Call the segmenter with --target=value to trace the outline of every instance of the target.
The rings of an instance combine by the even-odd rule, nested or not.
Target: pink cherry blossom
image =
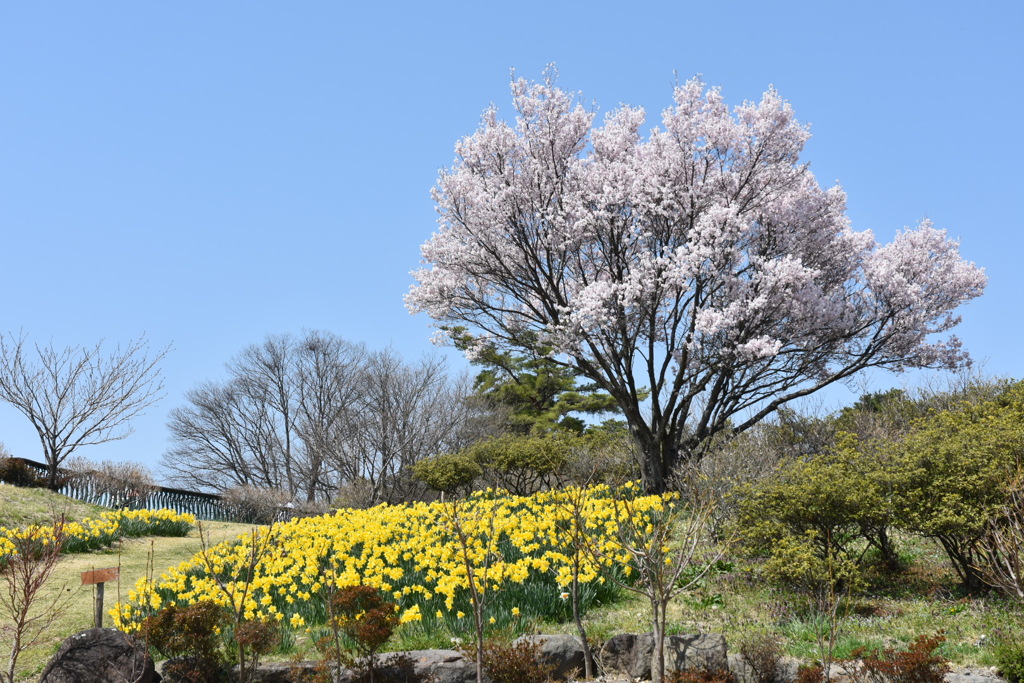
[[[556,360],[579,371],[617,398],[644,453],[644,483],[658,490],[679,461],[700,456],[711,437],[725,429],[743,431],[785,403],[868,368],[959,367],[970,361],[955,337],[940,337],[960,321],[954,310],[984,292],[984,271],[959,257],[958,244],[928,222],[901,232],[891,244],[879,246],[870,232],[853,231],[846,213],[846,197],[841,187],[822,188],[800,156],[810,133],[774,89],[730,111],[719,92],[695,78],[675,88],[672,105],[662,113],[661,124],[644,136],[645,110],[624,106],[595,121],[594,113],[556,85],[552,69],[542,83],[512,82],[516,122],[507,125],[493,108],[485,112],[479,130],[457,143],[455,164],[441,173],[433,193],[439,214],[439,229],[422,247],[423,264],[405,301],[411,312],[426,312],[440,324],[465,326],[484,345],[520,350],[537,343],[554,349]]]

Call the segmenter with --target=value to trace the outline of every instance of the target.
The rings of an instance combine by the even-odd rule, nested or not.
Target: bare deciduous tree
[[[129,422],[160,399],[163,386],[158,365],[168,352],[169,346],[150,356],[144,336],[108,354],[102,350],[102,341],[91,347],[70,346],[59,350],[52,345],[27,344],[24,334],[18,337],[0,335],[0,399],[10,404],[30,420],[39,437],[48,469],[47,482],[50,489],[58,486],[58,467],[79,448],[122,439],[133,433]]]
[[[361,396],[345,426],[347,433],[337,435],[335,462],[344,483],[363,482],[363,505],[373,505],[383,501],[394,502],[407,499],[416,483],[407,475],[415,462],[440,453],[457,451],[468,444],[467,438],[474,429],[473,420],[476,410],[467,397],[472,391],[466,376],[452,381],[448,376],[446,363],[439,356],[426,356],[414,365],[406,364],[395,351],[389,349],[370,355],[363,371]]]
[[[226,383],[204,383],[187,394],[189,405],[174,409],[168,422],[175,445],[164,457],[164,466],[183,484],[221,491],[237,486],[279,489],[308,502],[331,501],[342,487],[351,494],[349,504],[366,505],[405,496],[413,482],[403,472],[420,458],[465,446],[464,436],[481,410],[464,399],[472,392],[466,379],[450,381],[444,361],[434,356],[408,365],[392,349],[368,355],[365,348],[328,333],[313,331],[300,338],[273,335],[259,345],[249,347],[227,365],[231,376]]]
[[[0,629],[0,637],[10,648],[5,672],[0,673],[0,682],[13,683],[18,659],[22,652],[41,643],[49,628],[68,610],[69,596],[63,590],[53,591],[44,599],[45,588],[57,567],[66,539],[64,514],[54,514],[52,533],[45,544],[39,537],[28,534],[14,535],[8,552],[0,555]],[[43,599],[42,606],[36,604]]]
[[[366,359],[365,349],[333,336],[321,333],[313,333],[306,336],[296,350],[294,374],[298,390],[296,432],[302,444],[301,468],[304,474],[306,502],[312,502],[318,498],[317,486],[321,485],[320,498],[330,500],[338,487],[337,475],[331,475],[331,462],[338,449],[336,441],[339,436],[343,438],[350,430],[349,426],[356,406],[365,390],[362,381]]]

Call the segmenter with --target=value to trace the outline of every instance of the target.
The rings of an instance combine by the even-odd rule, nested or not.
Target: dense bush
[[[1021,683],[1024,679],[1024,644],[1015,638],[997,637],[993,639],[992,652],[1000,675],[1011,683]]]
[[[622,426],[611,422],[581,434],[569,431],[559,431],[543,434],[507,434],[482,440],[457,453],[440,455],[420,461],[413,466],[414,476],[436,491],[467,493],[474,488],[495,487],[523,496],[568,483],[584,486],[596,483],[618,484],[635,478],[637,474],[633,454],[635,446]]]
[[[765,574],[770,581],[805,586],[836,577],[838,572],[848,582],[856,576],[862,562],[864,544],[880,544],[879,537],[888,538],[884,531],[889,524],[888,505],[883,490],[864,469],[864,460],[851,444],[845,444],[826,454],[788,461],[769,477],[738,489],[737,525],[739,534],[750,551],[766,555]]]
[[[556,665],[541,661],[539,644],[526,641],[509,644],[487,641],[482,648],[482,660],[484,670],[493,683],[542,683],[551,680]]]
[[[892,527],[935,540],[944,550],[964,587],[972,592],[984,588],[985,554],[979,546],[989,522],[1005,514],[1009,483],[1024,461],[1024,382],[1008,385],[996,398],[963,403],[910,421],[908,427],[892,430],[893,440],[837,432],[836,443],[824,453],[790,458],[769,476],[736,489],[737,525],[748,547],[769,557],[766,569],[769,579],[781,581],[806,572],[808,561],[832,559],[856,567],[862,564],[865,549],[874,547],[891,570],[900,566],[891,538]]]
[[[212,601],[202,601],[186,606],[166,605],[142,621],[138,636],[170,661],[164,666],[165,676],[173,681],[184,681],[188,683],[212,683],[227,679],[227,663],[221,648],[221,640],[218,634],[228,625],[228,615],[224,608]]]
[[[413,472],[416,477],[434,490],[449,493],[465,492],[471,490],[474,482],[483,475],[483,468],[478,462],[466,453],[455,453],[453,454],[443,454],[421,460],[413,465]]]
[[[984,533],[986,521],[997,515],[1007,496],[1006,486],[1024,459],[1024,381],[1011,385],[996,398],[976,403],[965,402],[914,422],[911,431],[891,448],[895,465],[889,473],[897,522],[902,528],[937,541],[944,549],[965,588],[975,591],[984,587],[978,543]]]

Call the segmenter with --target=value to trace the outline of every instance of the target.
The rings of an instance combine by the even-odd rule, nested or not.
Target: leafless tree
[[[10,404],[30,420],[39,437],[48,469],[47,482],[51,489],[58,486],[58,467],[79,448],[122,439],[133,433],[129,421],[160,400],[163,387],[158,364],[168,353],[170,346],[150,355],[144,336],[108,353],[103,352],[102,341],[91,347],[70,346],[63,349],[27,343],[25,336],[0,335],[0,399]]]
[[[366,361],[366,349],[333,336],[321,333],[311,333],[296,348],[294,373],[298,391],[296,433],[302,444],[301,470],[304,476],[306,502],[312,502],[318,498],[316,487],[320,486],[319,497],[329,500],[336,490],[339,482],[330,467],[338,450],[337,437],[344,438],[351,430],[350,426],[358,404],[365,390],[363,383]]]
[[[0,640],[10,647],[5,671],[0,672],[0,683],[14,683],[17,660],[24,651],[43,642],[51,626],[65,614],[69,605],[69,596],[64,590],[52,591],[44,599],[45,588],[55,572],[67,537],[65,529],[66,519],[64,514],[54,513],[51,535],[44,544],[40,538],[26,534],[14,535],[9,551],[0,555],[0,617]]]
[[[206,381],[185,394],[189,405],[177,408],[171,412],[168,424],[175,446],[164,456],[162,465],[175,481],[187,486],[222,491],[234,486],[270,486],[277,482],[271,478],[271,472],[259,467],[259,450],[252,452],[246,439],[252,431],[249,416],[234,384],[220,385]]]
[[[395,351],[388,349],[369,355],[363,372],[361,397],[344,426],[345,433],[338,433],[333,455],[343,483],[362,482],[363,499],[359,504],[372,505],[384,501],[404,500],[411,496],[417,483],[407,476],[412,465],[423,458],[445,452],[454,452],[464,447],[477,429],[473,419],[481,409],[466,398],[472,391],[467,377],[450,380],[445,361],[437,356],[426,356],[415,364],[406,364]]]
[[[206,382],[186,394],[188,405],[172,410],[168,424],[175,444],[162,461],[179,483],[221,491],[237,486],[280,489],[312,501],[330,488],[330,473],[323,467],[325,434],[351,401],[365,350],[328,333],[312,331],[297,339],[287,335],[269,336],[263,343],[248,347],[226,365],[231,377],[224,383]]]
[[[461,448],[487,421],[481,415],[487,411],[464,398],[473,392],[466,379],[450,380],[444,360],[434,356],[409,365],[393,350],[371,353],[328,332],[310,332],[299,338],[275,336],[248,348],[227,365],[231,377],[226,383],[205,383],[186,394],[189,404],[172,411],[169,425],[175,445],[164,457],[164,465],[180,483],[221,491],[236,486],[283,490],[307,502],[331,501],[342,488],[352,504],[367,505],[406,497],[415,484],[405,471],[422,457]]]

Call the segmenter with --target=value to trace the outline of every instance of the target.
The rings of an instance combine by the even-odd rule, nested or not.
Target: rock
[[[538,646],[540,662],[555,666],[553,677],[558,680],[568,680],[571,674],[575,673],[577,677],[582,676],[585,670],[584,651],[580,639],[576,636],[565,634],[557,635],[529,635],[518,638],[512,643],[529,642]]]
[[[988,669],[970,669],[968,668],[947,673],[944,678],[945,683],[1002,683],[1005,679],[1001,678],[998,674]]]
[[[152,683],[158,680],[153,661],[149,655],[145,644],[132,636],[112,628],[93,628],[76,634],[65,641],[47,665],[39,679],[40,683],[109,683],[113,681],[123,681],[127,683]]]
[[[317,671],[318,662],[302,661],[304,662],[278,663],[263,663],[259,664],[252,683],[291,683],[296,680],[309,680],[304,678],[297,678],[296,674],[309,676]],[[231,672],[231,681],[238,681],[238,671],[236,666]]]
[[[604,675],[611,678],[622,677],[629,679],[651,679],[651,663],[654,650],[654,640],[652,632],[644,634],[621,634],[614,636],[605,642],[598,655],[599,665]]]
[[[735,676],[738,683],[755,683],[758,675],[743,656],[743,654],[728,654],[727,659],[729,668]],[[782,657],[778,663],[778,668],[775,675],[775,680],[779,683],[796,680],[801,661],[791,657]]]
[[[638,634],[620,634],[607,640],[599,653],[599,663],[605,676],[649,680],[651,676],[651,664],[654,651],[654,640],[653,633]],[[716,669],[726,669],[728,665],[725,637],[719,634],[671,635],[665,639],[665,672],[697,667]]]
[[[722,634],[696,634],[694,635],[674,635],[666,638],[664,653],[666,672],[697,668],[715,671],[728,669],[726,641]]]
[[[468,659],[456,650],[418,650],[396,654],[403,654],[411,659],[416,674],[420,676],[429,676],[437,683],[476,683],[476,666],[475,661]],[[484,674],[484,680],[489,682],[489,678]]]

